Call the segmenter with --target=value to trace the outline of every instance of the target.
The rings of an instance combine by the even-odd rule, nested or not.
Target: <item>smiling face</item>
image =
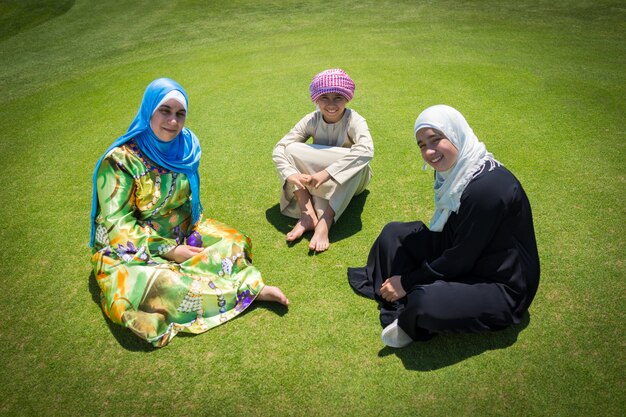
[[[321,95],[316,102],[322,114],[325,121],[330,124],[338,122],[343,116],[346,105],[348,101],[345,97],[337,93],[327,93]]]
[[[448,138],[439,131],[429,128],[423,128],[418,131],[416,135],[417,143],[421,151],[422,157],[426,163],[432,167],[438,172],[444,172],[449,170],[456,162],[458,158],[458,150]]]
[[[153,113],[150,120],[150,126],[155,135],[161,140],[168,142],[173,140],[181,131],[184,126],[187,114],[184,106],[178,101],[174,99],[169,99],[160,105]]]

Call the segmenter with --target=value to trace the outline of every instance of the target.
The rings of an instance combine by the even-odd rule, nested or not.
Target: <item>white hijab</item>
[[[476,173],[481,169],[487,160],[493,161],[489,170],[500,164],[493,159],[493,155],[487,151],[485,145],[480,142],[461,113],[452,107],[445,105],[436,105],[426,109],[417,117],[414,128],[414,136],[422,128],[431,128],[444,134],[458,150],[458,157],[456,162],[447,172],[436,172],[434,188],[435,210],[430,222],[430,230],[435,231],[442,231],[444,226],[452,212],[458,212],[461,196],[463,192]]]

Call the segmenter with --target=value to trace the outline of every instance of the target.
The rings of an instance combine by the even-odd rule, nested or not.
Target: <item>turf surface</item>
[[[12,415],[364,416],[465,415],[618,416],[625,410],[625,278],[626,160],[625,109],[626,6],[620,1],[312,1],[32,1],[0,1],[0,220],[0,415]],[[179,336],[165,349],[154,350],[125,330],[106,322],[97,303],[97,289],[90,273],[88,240],[92,168],[104,149],[129,126],[148,82],[163,75],[178,80],[191,96],[187,125],[199,136],[204,151],[201,165],[202,201],[207,214],[246,231],[253,239],[255,262],[270,283],[281,287],[292,301],[289,311],[260,303],[239,318],[197,337]],[[491,152],[520,178],[533,205],[543,278],[529,317],[522,325],[494,334],[445,336],[401,350],[382,348],[375,304],[354,294],[346,283],[345,268],[364,264],[369,246],[387,221],[428,219],[432,213],[432,173],[422,172],[417,148],[411,138],[414,119],[423,108],[441,102],[459,108]],[[308,98],[308,83],[315,73],[334,66],[346,69],[358,86],[351,107],[367,118],[375,142],[374,177],[367,194],[356,199],[331,233],[331,250],[315,257],[307,255],[308,238],[290,248],[282,238],[293,223],[279,214],[277,203],[280,185],[270,157],[273,144],[313,107]]]

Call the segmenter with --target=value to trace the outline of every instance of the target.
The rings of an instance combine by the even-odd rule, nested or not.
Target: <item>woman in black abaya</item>
[[[520,322],[536,292],[539,280],[539,261],[529,201],[519,181],[487,151],[484,144],[479,141],[461,113],[449,106],[437,105],[424,110],[416,120],[414,133],[424,161],[435,170],[435,211],[428,228],[420,221],[406,223],[394,222],[386,225],[371,248],[366,267],[348,269],[349,282],[356,291],[379,302],[383,342],[390,347],[403,347],[415,340],[426,340],[438,333],[455,332],[478,332],[500,329]]]

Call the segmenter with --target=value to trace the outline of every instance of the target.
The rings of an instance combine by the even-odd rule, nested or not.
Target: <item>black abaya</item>
[[[386,225],[372,246],[365,268],[349,268],[348,275],[351,286],[360,293],[379,302],[381,326],[385,327],[397,318],[400,327],[415,340],[426,339],[431,333],[454,332],[475,332],[498,329],[520,322],[535,295],[539,280],[539,262],[530,207],[527,197],[520,183],[505,167],[497,166],[490,171],[485,169],[473,178],[464,190],[458,212],[451,214],[441,232],[430,231],[422,222],[399,223],[395,222]],[[379,293],[382,282],[394,275],[400,275],[403,288],[408,295],[393,303],[383,300]]]

